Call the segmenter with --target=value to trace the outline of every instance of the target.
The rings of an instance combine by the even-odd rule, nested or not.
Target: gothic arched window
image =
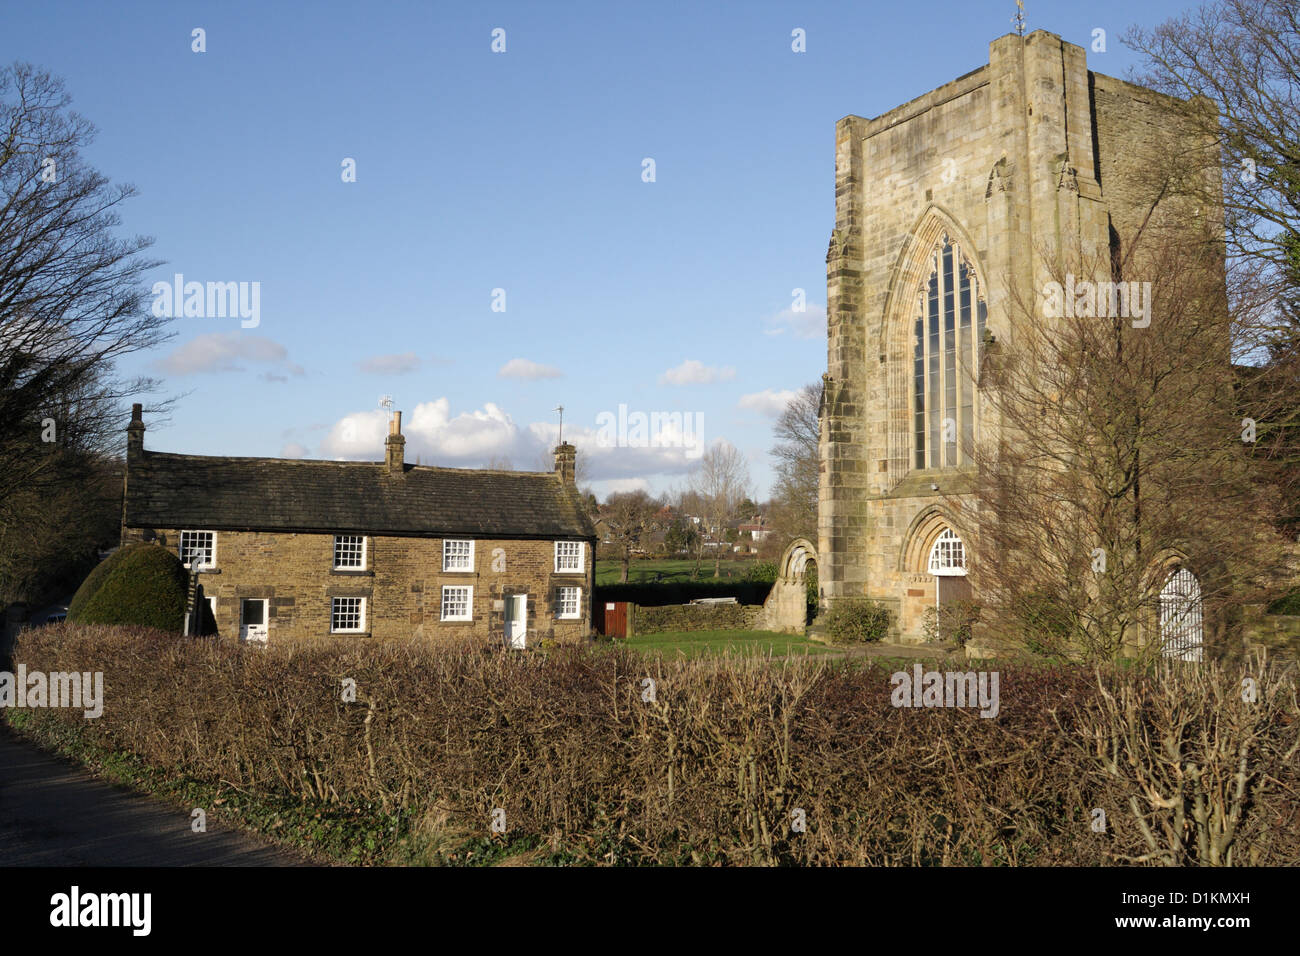
[[[919,290],[914,328],[913,407],[914,465],[917,469],[951,467],[969,463],[974,448],[975,426],[974,385],[980,345],[985,329],[987,306],[973,266],[956,243],[945,234],[932,255],[930,274]]]

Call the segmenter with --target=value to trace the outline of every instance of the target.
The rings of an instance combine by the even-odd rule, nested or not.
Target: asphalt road
[[[87,771],[45,753],[0,727],[0,866],[279,866],[306,865],[306,861],[295,854],[266,845],[243,833],[214,828],[210,819],[206,833],[193,833],[189,814],[154,799],[137,795],[94,778]]]

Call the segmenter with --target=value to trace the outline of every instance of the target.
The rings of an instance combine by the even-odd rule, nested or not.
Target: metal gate
[[[1201,594],[1196,577],[1187,568],[1181,568],[1171,574],[1160,593],[1160,632],[1164,657],[1196,662],[1202,661],[1203,652],[1203,627]]]

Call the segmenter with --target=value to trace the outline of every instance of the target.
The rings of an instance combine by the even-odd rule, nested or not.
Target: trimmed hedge
[[[182,631],[188,582],[186,572],[178,557],[160,546],[151,544],[134,544],[121,549],[97,566],[78,590],[69,607],[69,620],[84,624],[140,626],[178,633]]]
[[[97,563],[78,588],[69,604],[68,613],[69,618],[75,620],[84,608],[88,598],[98,590],[108,572],[113,565],[113,559],[118,552]]]

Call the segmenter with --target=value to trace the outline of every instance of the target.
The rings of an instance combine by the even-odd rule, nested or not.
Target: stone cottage
[[[579,499],[575,482],[576,449],[566,442],[555,449],[555,472],[536,473],[416,466],[405,463],[400,411],[393,414],[383,463],[180,455],[145,450],[141,405],[136,404],[129,427],[122,540],[150,542],[173,551],[188,565],[209,606],[218,634],[252,642],[332,636],[452,639],[471,637],[523,649],[544,640],[577,641],[590,635],[595,531]]]

